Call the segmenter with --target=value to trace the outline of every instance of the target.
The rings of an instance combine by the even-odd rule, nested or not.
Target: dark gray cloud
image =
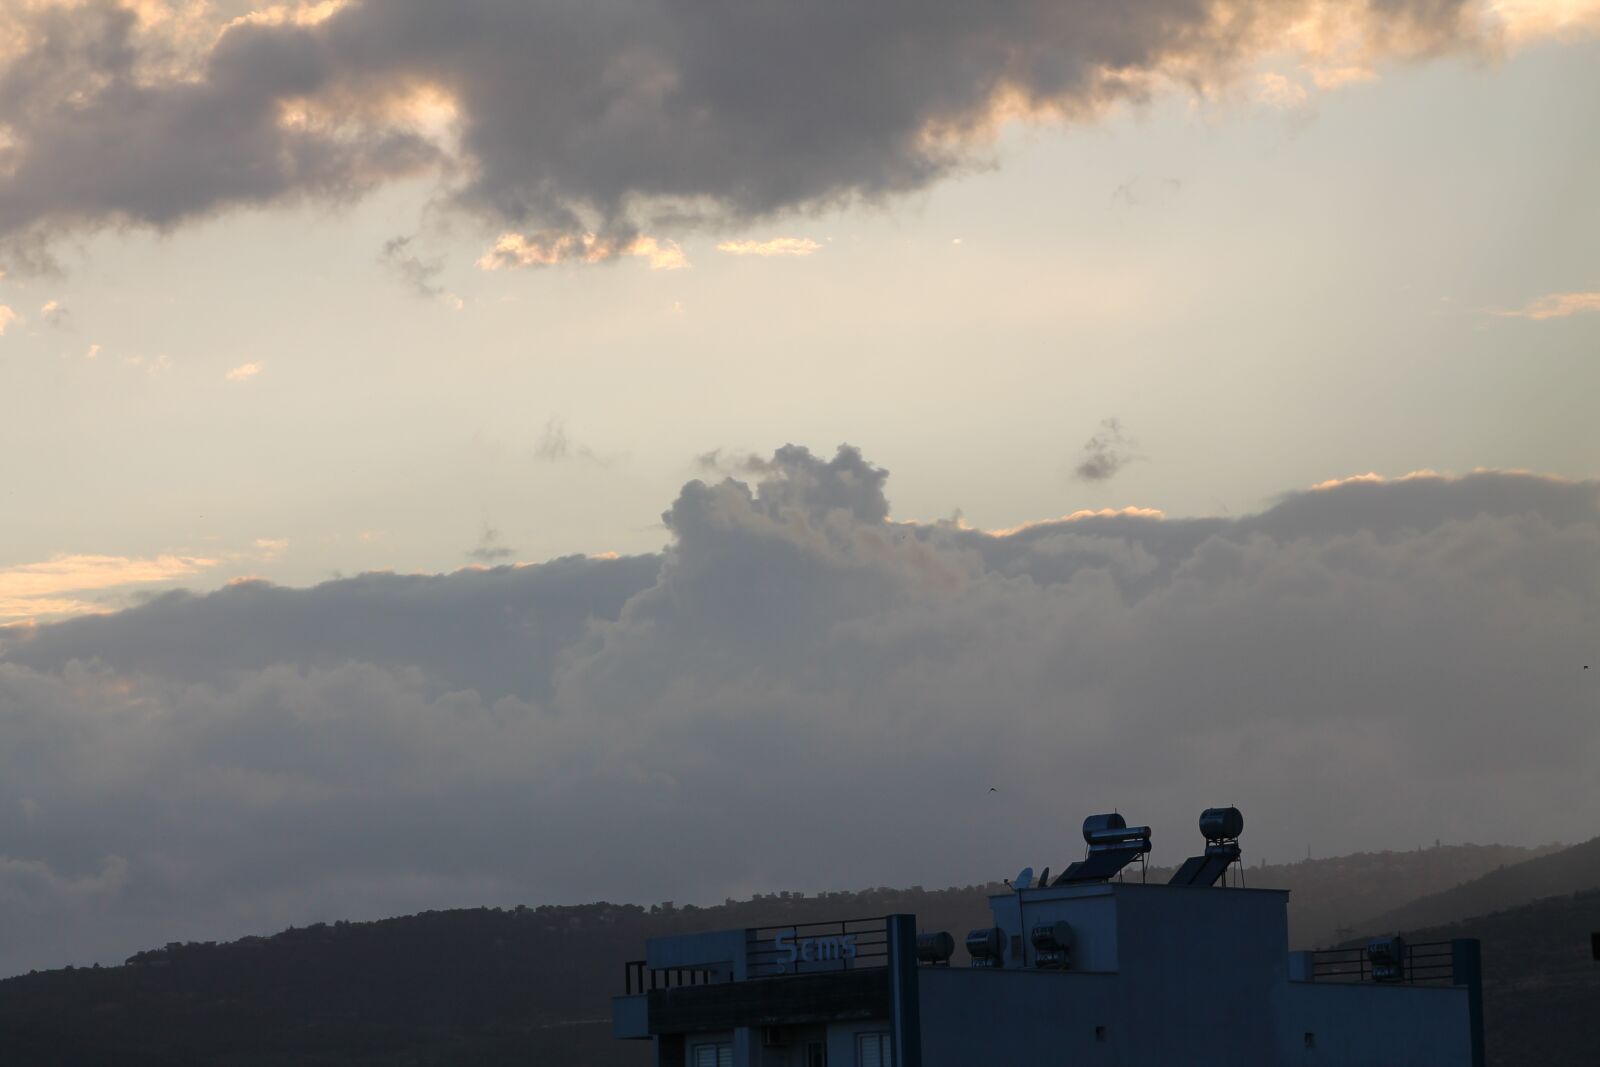
[[[466,554],[469,558],[479,563],[491,564],[502,563],[515,555],[515,549],[503,543],[502,536],[499,530],[485,523],[480,533],[478,544]]]
[[[1125,434],[1119,420],[1114,417],[1102,420],[1099,430],[1083,445],[1082,457],[1074,469],[1074,476],[1081,481],[1102,482],[1110,480],[1130,462],[1140,457],[1133,452],[1134,443]]]
[[[1226,81],[1317,4],[1303,0],[1219,4],[1204,0],[1143,0],[1111,6],[1092,0],[1002,0],[982,6],[915,0],[766,3],[636,0],[578,5],[518,0],[353,2],[319,24],[236,22],[211,43],[174,44],[110,0],[14,13],[18,45],[0,69],[0,121],[9,133],[0,155],[0,232],[16,262],[60,232],[132,224],[165,228],[222,210],[301,199],[341,200],[425,169],[447,177],[453,202],[494,221],[542,233],[538,247],[625,249],[637,229],[733,221],[904,193],[973,164],[1003,111],[1084,117],[1111,100],[1144,98],[1161,80]],[[1422,54],[1464,41],[1463,0],[1347,0],[1349,22],[1368,27],[1371,47],[1389,54]],[[418,106],[429,89],[455,107],[454,132],[443,137]],[[549,237],[588,230],[603,236],[594,246]]]
[[[444,268],[443,256],[436,256],[425,259],[417,255],[412,246],[413,237],[401,234],[384,243],[380,259],[404,281],[417,295],[427,298],[436,298],[446,294],[446,290],[437,284],[436,280]]]
[[[373,574],[298,590],[253,582],[15,634],[0,659],[0,971],[113,956],[178,937],[221,937],[298,922],[462,904],[585,899],[694,900],[782,888],[969,881],[1072,858],[1078,815],[1112,805],[1153,823],[1161,860],[1192,852],[1195,809],[1236,802],[1251,816],[1246,849],[1331,853],[1435,839],[1515,842],[1587,836],[1600,812],[1590,773],[1600,753],[1586,659],[1600,630],[1600,484],[1496,473],[1340,484],[1292,495],[1240,519],[1167,519],[1141,512],[1083,514],[993,535],[951,524],[890,521],[887,474],[852,448],[824,458],[788,445],[752,477],[689,482],[664,515],[672,539],[663,554],[422,576]],[[999,782],[1006,811],[977,801]]]

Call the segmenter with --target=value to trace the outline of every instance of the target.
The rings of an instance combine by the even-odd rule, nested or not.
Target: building
[[[1149,850],[1149,828],[1127,826],[1119,816],[1094,816],[1085,822],[1086,857],[1053,880],[1024,871],[1007,891],[990,897],[993,926],[966,934],[966,961],[955,962],[955,938],[944,932],[919,932],[913,915],[657,938],[647,942],[645,959],[628,964],[624,994],[613,999],[613,1033],[617,1038],[651,1040],[657,1067],[970,1067],[1018,1063],[1121,1065],[1382,1065],[1483,1067],[1480,964],[1476,940],[1407,945],[1398,938],[1378,938],[1362,949],[1290,953],[1287,944],[1287,892],[1227,885],[1243,822],[1235,809],[1211,809],[1200,820],[1207,846],[1166,884],[1147,884],[1123,872]]]

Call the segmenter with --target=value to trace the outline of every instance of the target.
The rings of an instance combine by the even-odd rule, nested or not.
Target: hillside
[[[224,944],[175,944],[133,956],[126,965],[40,972],[0,982],[0,1033],[6,1034],[6,1063],[72,1066],[113,1062],[134,1067],[327,1065],[570,1064],[586,1067],[637,1067],[648,1060],[646,1047],[609,1038],[609,998],[622,989],[624,961],[641,956],[646,938],[661,934],[915,912],[923,928],[949,930],[957,936],[988,922],[987,895],[1001,886],[972,886],[937,891],[880,889],[849,893],[771,895],[709,907],[612,905],[442,911],[374,922],[322,924]],[[1389,907],[1464,871],[1467,879],[1538,850],[1466,845],[1399,853],[1372,853],[1248,870],[1248,885],[1290,888],[1293,929],[1329,928],[1366,901]],[[1521,956],[1509,955],[1496,980],[1527,983]],[[1164,880],[1165,872],[1151,869],[1151,881]]]
[[[1584,843],[1496,869],[1443,891],[1425,895],[1359,923],[1359,932],[1396,930],[1441,925],[1522,905],[1533,900],[1600,887],[1600,837]]]
[[[1600,1039],[1600,963],[1591,958],[1589,932],[1600,930],[1600,889],[1556,896],[1452,924],[1401,929],[1413,941],[1445,940],[1460,937],[1477,937],[1482,941],[1485,978],[1485,1024],[1490,1067],[1543,1067],[1547,1065],[1593,1063]]]
[[[1245,871],[1245,882],[1249,887],[1286,889],[1291,892],[1289,919],[1291,948],[1310,948],[1389,927],[1371,923],[1370,917],[1422,896],[1434,894],[1509,865],[1519,865],[1558,852],[1560,844],[1526,848],[1510,846],[1462,844],[1403,851],[1368,852],[1280,865],[1252,866]],[[1540,895],[1600,884],[1600,879],[1588,882],[1573,882]],[[1171,871],[1151,868],[1151,881],[1165,881]],[[1520,902],[1537,894],[1526,894],[1515,901]]]
[[[597,904],[584,906],[445,911],[368,923],[323,924],[224,944],[177,944],[138,954],[125,965],[41,972],[0,981],[0,1027],[6,1064],[60,1067],[113,1063],[130,1067],[320,1065],[566,1064],[585,1067],[643,1067],[649,1047],[609,1037],[610,996],[622,991],[624,961],[641,956],[646,937],[706,929],[914,912],[943,929],[978,925],[968,919],[984,909],[985,887],[940,891],[886,890],[806,896],[783,894],[709,908]]]

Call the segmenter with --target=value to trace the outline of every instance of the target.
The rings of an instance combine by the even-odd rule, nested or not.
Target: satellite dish
[[[1049,886],[1050,869],[1047,865],[1043,869],[1039,877],[1038,886],[1042,888]]]
[[[1012,884],[1013,889],[1024,889],[1031,888],[1033,879],[1033,867],[1027,866],[1020,871],[1014,880]]]

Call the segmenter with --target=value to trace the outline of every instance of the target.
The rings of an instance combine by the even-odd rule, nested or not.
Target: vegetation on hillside
[[[120,967],[68,968],[0,981],[0,1024],[6,1064],[259,1067],[314,1065],[572,1064],[587,1067],[643,1067],[649,1047],[609,1037],[610,997],[622,991],[625,961],[641,956],[646,938],[674,933],[915,913],[922,929],[951,931],[960,943],[967,930],[988,924],[987,896],[1004,885],[926,891],[921,889],[760,896],[711,907],[613,905],[441,911],[374,922],[321,924],[228,943],[177,943],[137,954]],[[1575,996],[1594,996],[1593,974],[1571,957],[1573,923],[1600,926],[1600,894],[1588,894],[1419,935],[1428,937],[1483,936],[1491,993],[1490,1023],[1496,1064],[1575,1061],[1507,1058],[1508,1034],[1539,1026],[1539,1048],[1566,1049],[1589,1022],[1558,1017]],[[1247,870],[1248,885],[1289,888],[1294,929],[1332,928],[1349,911],[1387,908],[1462,872],[1467,879],[1528,852],[1496,846],[1456,846],[1401,853],[1374,853]],[[1166,872],[1151,869],[1150,880],[1164,882]]]

